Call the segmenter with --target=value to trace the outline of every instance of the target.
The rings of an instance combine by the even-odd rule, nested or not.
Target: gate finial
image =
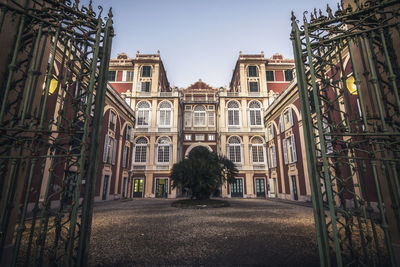
[[[294,22],[295,22],[296,18],[295,14],[294,16],[294,11],[291,11],[291,21]]]
[[[332,19],[333,17],[332,10],[329,5],[328,3],[327,5],[327,9],[326,10],[328,14],[329,19]]]

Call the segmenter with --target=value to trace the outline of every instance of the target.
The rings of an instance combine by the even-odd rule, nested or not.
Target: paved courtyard
[[[200,265],[211,266],[241,266],[245,265],[272,266],[318,266],[319,262],[314,227],[312,208],[268,200],[242,199],[229,200],[232,207],[208,209],[180,209],[169,206],[175,200],[145,199],[135,199],[131,201],[114,201],[97,204],[94,211],[93,227],[89,262],[91,266],[169,266],[173,265],[186,266]]]

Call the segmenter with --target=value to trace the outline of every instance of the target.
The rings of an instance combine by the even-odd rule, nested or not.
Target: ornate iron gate
[[[400,74],[400,2],[391,0],[381,1],[368,1],[348,0],[334,12],[328,5],[326,14],[314,10],[308,20],[305,12],[301,29],[297,25],[296,17],[292,16],[292,39],[296,63],[298,89],[301,105],[311,189],[321,266],[343,265],[360,266],[399,266],[400,232],[400,216],[399,212],[400,196],[399,174],[400,168],[400,100],[399,96]]]
[[[80,6],[78,0],[0,0],[0,193],[0,266],[29,265],[41,266],[46,265],[81,266],[86,264],[90,234],[96,174],[99,150],[99,140],[106,88],[106,77],[113,33],[111,9],[107,18],[102,19],[102,8],[95,12],[90,1],[87,7]]]

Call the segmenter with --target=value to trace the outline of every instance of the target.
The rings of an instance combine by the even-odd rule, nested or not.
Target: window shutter
[[[112,139],[113,143],[112,141],[112,149],[113,149],[112,153],[113,151],[112,156],[112,165],[115,165],[116,155],[117,145],[117,141],[116,139]]]
[[[129,139],[130,142],[134,142],[134,131],[132,127],[130,130],[130,141]]]
[[[284,162],[287,166],[288,163],[288,161],[287,148],[286,139],[283,139],[282,142],[284,157]]]
[[[273,168],[277,167],[276,153],[276,149],[275,145],[273,146],[272,147],[272,167],[275,167]]]
[[[103,162],[105,163],[107,160],[107,154],[108,154],[107,152],[108,148],[109,136],[107,135],[105,135],[104,147],[103,152]]]
[[[292,135],[291,136],[292,149],[293,153],[292,162],[297,162],[297,157],[296,148],[295,141],[295,137],[296,136]]]
[[[284,128],[284,119],[282,114],[280,117],[280,123],[281,133],[283,133],[285,129]]]
[[[124,146],[123,152],[122,167],[125,168],[126,166],[126,162],[127,150],[127,146]]]
[[[290,108],[288,112],[289,119],[290,125],[291,126],[293,126],[293,110]]]

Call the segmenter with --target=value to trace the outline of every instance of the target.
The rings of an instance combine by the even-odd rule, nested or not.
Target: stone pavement
[[[232,207],[208,209],[182,209],[171,207],[172,199],[135,199],[131,201],[113,201],[96,204],[95,208],[89,262],[91,266],[229,266],[319,266],[319,261],[315,233],[312,209],[306,206],[294,205],[290,203],[260,199],[228,199]]]

